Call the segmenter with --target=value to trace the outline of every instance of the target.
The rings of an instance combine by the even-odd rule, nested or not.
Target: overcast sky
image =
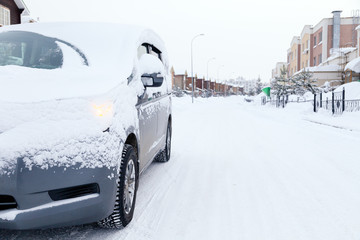
[[[315,25],[323,18],[332,17],[332,10],[343,10],[341,17],[350,17],[353,9],[360,9],[360,0],[305,0],[301,1],[285,0],[252,0],[248,1],[236,0],[179,0],[175,1],[167,0],[105,0],[101,1],[89,0],[24,0],[34,18],[39,17],[40,22],[69,21],[115,22],[133,24],[146,26],[156,31],[164,40],[168,51],[171,63],[174,67],[176,73],[180,74],[187,70],[190,75],[191,69],[190,57],[191,49],[191,38],[203,32],[205,36],[194,39],[194,71],[200,77],[207,75],[207,63],[210,58],[217,58],[209,63],[208,77],[225,79],[240,76],[250,79],[260,77],[265,83],[271,78],[271,71],[279,61],[286,61],[286,52],[294,35],[300,35],[304,24]]]

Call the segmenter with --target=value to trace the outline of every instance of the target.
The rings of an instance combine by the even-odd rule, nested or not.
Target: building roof
[[[30,12],[23,0],[14,0],[15,3],[19,9],[23,9],[22,15],[29,15],[30,13]]]
[[[294,44],[299,44],[300,42],[300,37],[298,36],[294,36],[291,42],[291,46],[290,44],[291,48]]]
[[[312,26],[310,25],[305,25],[303,28],[303,29],[300,35],[301,39],[303,38],[306,33],[309,34],[313,33],[312,32]]]

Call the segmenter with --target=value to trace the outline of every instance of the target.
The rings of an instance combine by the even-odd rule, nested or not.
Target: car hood
[[[14,173],[19,161],[23,162],[25,167],[31,169],[34,165],[46,169],[53,166],[60,166],[69,167],[75,165],[82,167],[115,167],[118,162],[119,150],[122,149],[120,140],[127,137],[127,129],[131,126],[137,128],[138,120],[138,115],[136,107],[137,97],[137,88],[132,84],[123,83],[105,94],[89,97],[82,97],[34,102],[27,102],[17,103],[0,101],[0,175]]]
[[[81,156],[92,149],[96,149],[95,145],[101,140],[104,144],[109,141],[110,134],[103,131],[111,125],[112,113],[107,116],[102,117],[101,119],[94,114],[93,100],[85,98],[77,98],[75,99],[55,100],[32,103],[18,103],[0,102],[0,174],[9,169],[14,170],[18,159],[25,159],[26,166],[38,165],[44,167],[61,163],[69,166],[76,163],[76,159],[83,160],[88,157]]]

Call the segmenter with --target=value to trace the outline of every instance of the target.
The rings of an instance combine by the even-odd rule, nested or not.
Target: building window
[[[314,66],[318,65],[316,63],[316,55],[314,58]]]
[[[309,49],[310,45],[310,40],[311,39],[307,40],[306,49]]]
[[[5,25],[10,25],[10,11],[9,9],[4,7],[0,5],[0,25],[4,26]]]
[[[322,54],[320,54],[318,58],[319,64],[322,63]]]
[[[315,35],[314,37],[314,45],[315,47],[317,43],[316,39],[317,40]]]
[[[322,41],[322,32],[320,32],[319,35],[319,43],[323,42]]]

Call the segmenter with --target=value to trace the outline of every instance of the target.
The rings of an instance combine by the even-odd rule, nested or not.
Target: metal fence
[[[299,96],[298,99],[294,101],[295,100],[289,100],[289,96],[287,95],[277,96],[277,95],[272,98],[271,98],[264,96],[261,97],[261,105],[265,105],[268,103],[279,108],[280,107],[284,108],[287,104],[291,102],[295,103],[312,102],[313,102],[312,100],[308,101],[302,99],[301,100]]]
[[[314,112],[318,112],[320,108],[331,111],[335,115],[341,115],[345,111],[349,112],[360,111],[360,99],[348,100],[345,99],[345,88],[339,92],[331,92],[331,98],[327,97],[324,99],[322,93],[314,94],[314,100],[302,100],[299,98],[295,101],[289,101],[288,95],[278,96],[271,98],[264,96],[261,99],[261,105],[265,105],[269,103],[274,106],[284,108],[288,102],[294,102],[300,103],[307,102],[312,102]]]
[[[343,90],[339,92],[332,92],[331,97],[331,99],[326,98],[326,100],[322,100],[322,93],[314,95],[314,103],[313,101],[314,108],[314,112],[316,112],[321,108],[331,111],[335,115],[340,115],[345,111],[352,112],[356,111],[360,111],[360,99],[348,100],[346,100],[345,96],[345,88],[343,88]]]

